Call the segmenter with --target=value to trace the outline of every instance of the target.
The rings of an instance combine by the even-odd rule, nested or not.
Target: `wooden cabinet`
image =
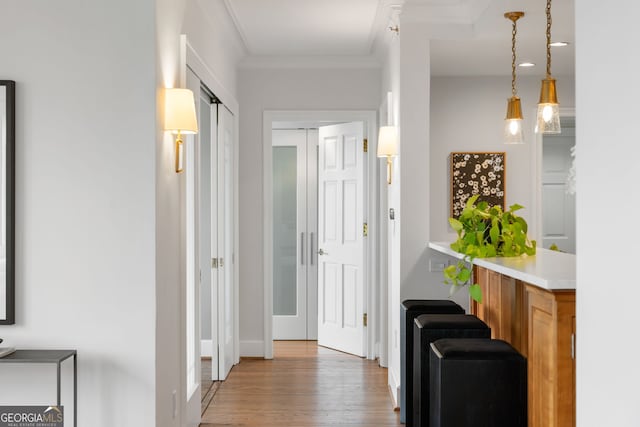
[[[527,358],[528,362],[529,427],[575,427],[575,291],[548,291],[481,267],[474,266],[474,275],[483,292],[483,304],[472,303],[471,311],[492,328],[492,337],[509,342]]]

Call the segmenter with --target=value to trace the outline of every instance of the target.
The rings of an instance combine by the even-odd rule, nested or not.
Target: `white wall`
[[[640,86],[636,83],[640,57],[629,50],[629,41],[640,40],[640,28],[635,20],[640,13],[640,3],[629,0],[616,2],[616,6],[593,0],[576,1],[576,45],[577,193],[577,338],[577,425],[581,427],[597,427],[605,425],[620,427],[634,427],[640,425],[640,414],[638,410],[638,385],[640,381],[640,371],[638,367],[637,318],[640,290],[635,266],[639,263],[636,244],[640,239],[640,229],[635,224],[635,213],[640,205],[638,201],[636,160],[639,154],[637,100],[640,96]],[[611,39],[626,42],[610,43]]]
[[[17,325],[0,327],[0,334],[9,345],[25,348],[76,348],[79,352],[79,424],[95,426],[180,426],[182,413],[173,419],[172,393],[176,390],[179,406],[184,394],[183,262],[180,258],[180,179],[173,171],[173,140],[162,131],[163,103],[161,88],[179,85],[179,34],[186,30],[195,46],[217,37],[221,42],[207,44],[206,52],[199,52],[230,93],[235,94],[235,64],[242,53],[222,0],[212,6],[215,18],[199,11],[200,1],[154,0],[105,2],[66,0],[49,4],[1,0],[0,41],[2,78],[17,80],[17,245]],[[0,402],[7,403],[52,403],[55,387],[42,387],[40,381],[54,380],[50,369],[33,367],[1,368]],[[63,382],[63,400],[70,415],[71,388]],[[67,366],[65,380],[71,379]]]
[[[79,425],[99,427],[155,425],[155,285],[155,214],[156,90],[154,0],[114,1],[61,0],[54,2],[18,2],[2,0],[0,4],[0,66],[3,78],[17,80],[16,207],[16,326],[0,326],[6,345],[27,348],[74,348],[78,350]],[[42,368],[28,367],[17,369],[4,365],[0,367],[0,403],[54,403],[55,388],[52,375],[41,379]],[[65,397],[69,398],[71,375],[65,375]],[[66,399],[67,416],[71,419],[72,404]]]
[[[380,71],[374,68],[358,69],[316,69],[310,68],[288,69],[241,69],[239,73],[239,102],[242,107],[240,117],[240,176],[239,180],[240,202],[240,244],[239,261],[241,266],[240,289],[240,351],[242,356],[263,356],[264,344],[262,320],[264,316],[263,281],[263,214],[262,154],[263,150],[262,120],[264,110],[377,110],[379,105]]]
[[[430,213],[431,239],[437,241],[454,241],[457,234],[448,226],[450,207],[450,152],[482,151],[489,152],[506,151],[506,207],[517,202],[526,208],[518,213],[527,220],[530,226],[534,226],[535,195],[531,193],[535,175],[532,160],[532,146],[536,141],[533,129],[541,79],[537,77],[518,77],[518,94],[521,99],[524,118],[525,145],[508,145],[503,143],[502,132],[511,80],[509,76],[493,77],[432,77],[431,82],[431,145],[430,174],[431,178]],[[558,76],[557,84],[561,106],[565,108],[575,108],[575,78]]]

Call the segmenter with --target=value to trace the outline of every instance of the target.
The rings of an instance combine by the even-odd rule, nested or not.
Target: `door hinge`
[[[364,313],[363,316],[363,324],[366,328],[367,326],[368,320],[367,313]]]
[[[212,268],[217,269],[218,267],[218,258],[212,258],[211,262],[211,266]]]
[[[363,233],[364,237],[367,237],[368,235],[368,223],[364,223],[363,226]]]
[[[366,154],[368,151],[368,139],[365,138],[363,141],[363,150]]]
[[[223,268],[224,266],[224,260],[223,258],[219,258],[219,262],[218,264],[220,268]]]

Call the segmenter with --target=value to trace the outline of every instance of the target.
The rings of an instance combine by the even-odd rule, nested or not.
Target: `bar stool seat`
[[[413,406],[412,427],[429,427],[430,377],[429,355],[431,343],[442,338],[480,338],[489,339],[491,335],[491,330],[485,323],[473,315],[458,314],[444,315],[434,315],[429,314],[418,316],[415,320],[414,331]]]
[[[405,423],[411,427],[412,406],[413,372],[413,327],[415,318],[419,315],[424,314],[464,314],[464,309],[456,303],[450,300],[432,300],[410,299],[402,302],[401,305],[400,341],[401,357],[400,416],[401,423]]]
[[[500,340],[472,339],[441,339],[432,343],[430,350],[430,427],[527,427],[527,368],[526,359],[507,342]]]

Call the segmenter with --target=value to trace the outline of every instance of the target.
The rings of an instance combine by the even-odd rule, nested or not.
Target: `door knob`
[[[319,249],[318,252],[319,255],[328,255],[328,252],[326,252],[322,249]]]

